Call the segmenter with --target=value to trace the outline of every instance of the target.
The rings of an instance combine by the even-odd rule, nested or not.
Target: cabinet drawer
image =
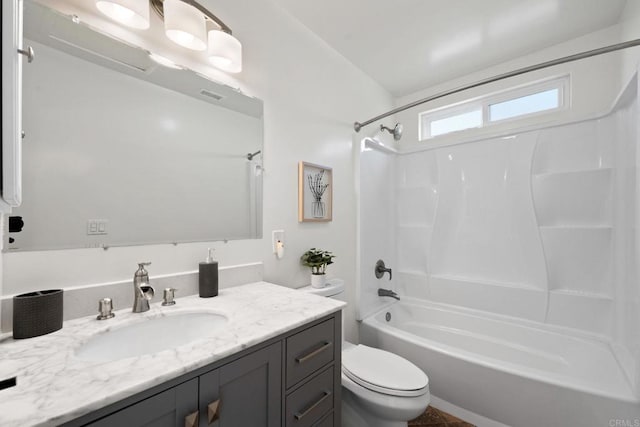
[[[332,411],[322,418],[318,423],[314,424],[314,426],[312,427],[333,427],[334,425],[334,415],[333,411]]]
[[[319,375],[313,378],[305,384],[287,396],[286,401],[286,427],[306,427],[311,426],[324,416],[328,412],[334,407],[333,381],[334,367],[330,367]]]
[[[334,320],[333,318],[300,332],[293,336],[287,338],[286,351],[286,383],[287,389],[298,382],[334,359]]]

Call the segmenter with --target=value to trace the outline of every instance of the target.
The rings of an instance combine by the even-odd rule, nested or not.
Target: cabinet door
[[[241,426],[254,427],[272,427],[281,426],[282,386],[281,343],[277,343],[240,358],[200,377],[200,427],[237,427]]]
[[[186,421],[191,413],[193,420],[198,413],[198,379],[196,378],[153,396],[87,425],[93,427],[168,427],[191,425]]]

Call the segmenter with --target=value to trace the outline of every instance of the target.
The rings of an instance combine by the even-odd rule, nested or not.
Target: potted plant
[[[326,267],[334,262],[331,260],[336,257],[331,252],[322,250],[321,249],[311,248],[301,256],[301,263],[306,266],[311,268],[311,286],[315,288],[323,288],[326,284]]]

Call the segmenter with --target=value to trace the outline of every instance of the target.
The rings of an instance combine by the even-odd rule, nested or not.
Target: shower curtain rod
[[[354,131],[359,132],[361,128],[386,117],[406,110],[430,101],[490,83],[549,67],[595,56],[640,45],[640,38],[628,41],[619,43],[579,53],[548,61],[535,65],[529,66],[478,81],[474,83],[447,90],[439,93],[410,103],[394,109],[363,122],[354,122]]]

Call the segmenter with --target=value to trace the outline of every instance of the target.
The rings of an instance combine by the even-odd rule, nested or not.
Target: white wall
[[[640,2],[636,0],[628,0],[622,13],[620,21],[621,25],[621,39],[624,41],[640,38]],[[621,73],[622,81],[626,83],[637,68],[640,57],[640,47],[634,47],[624,51],[622,59]]]
[[[614,186],[614,202],[612,206],[613,220],[613,246],[614,254],[612,262],[615,274],[614,290],[616,295],[615,304],[615,326],[613,340],[613,348],[617,355],[621,365],[631,380],[636,389],[640,391],[640,285],[638,281],[640,265],[637,252],[639,223],[638,208],[640,190],[638,168],[640,134],[638,128],[640,121],[638,106],[638,80],[636,75],[622,95],[616,112],[602,121],[615,137],[614,154],[617,165]]]
[[[616,332],[614,348],[623,367],[631,379],[636,391],[640,390],[640,326],[640,284],[637,280],[640,276],[640,263],[637,262],[638,252],[637,246],[640,239],[640,178],[637,171],[640,167],[640,133],[638,127],[640,123],[637,95],[639,91],[639,84],[636,76],[636,90],[634,103],[624,103],[611,120],[618,129],[621,142],[618,146],[618,155],[622,160],[622,167],[618,179],[620,183],[620,195],[627,200],[635,200],[635,207],[623,202],[616,207],[616,216],[618,231],[617,247],[625,250],[628,256],[624,258],[616,257],[615,261],[618,268],[617,292],[620,296],[616,303]],[[620,18],[622,40],[630,40],[640,38],[640,1],[628,0]],[[622,83],[627,82],[640,66],[640,46],[624,50],[620,71]]]
[[[217,256],[222,266],[263,260],[265,280],[291,287],[298,287],[309,283],[308,271],[299,265],[299,255],[311,246],[332,250],[338,256],[329,270],[329,276],[345,278],[349,305],[346,314],[346,338],[355,338],[354,303],[356,252],[356,225],[354,175],[352,156],[352,124],[356,119],[375,115],[390,108],[392,103],[390,95],[377,84],[269,0],[252,1],[249,8],[246,3],[227,0],[202,0],[203,4],[220,15],[244,44],[244,71],[238,77],[245,92],[265,100],[264,180],[264,239],[215,243]],[[108,249],[86,249],[3,254],[4,294],[11,294],[29,289],[39,289],[123,280],[132,277],[137,261],[153,261],[149,269],[151,276],[195,269],[199,261],[205,257],[207,243],[177,245],[158,245]],[[310,224],[297,222],[297,163],[302,160],[333,167],[334,197],[333,222]],[[285,229],[285,258],[277,261],[271,251],[270,235],[272,229]]]
[[[638,214],[640,211],[640,174],[637,173],[640,168],[640,139],[640,109],[636,98],[635,115],[631,117],[631,121],[635,123],[635,139],[636,147],[635,170],[636,177],[635,182],[635,218],[632,219],[635,232],[635,243],[632,253],[636,262],[635,269],[628,275],[636,280],[628,282],[628,295],[635,303],[628,308],[627,313],[631,319],[630,323],[624,323],[631,326],[627,345],[629,345],[635,357],[635,382],[636,390],[640,390],[640,326],[640,285],[637,280],[640,276],[640,263],[637,262],[638,246],[638,242],[640,242],[640,217]],[[638,91],[640,94],[640,87]]]

